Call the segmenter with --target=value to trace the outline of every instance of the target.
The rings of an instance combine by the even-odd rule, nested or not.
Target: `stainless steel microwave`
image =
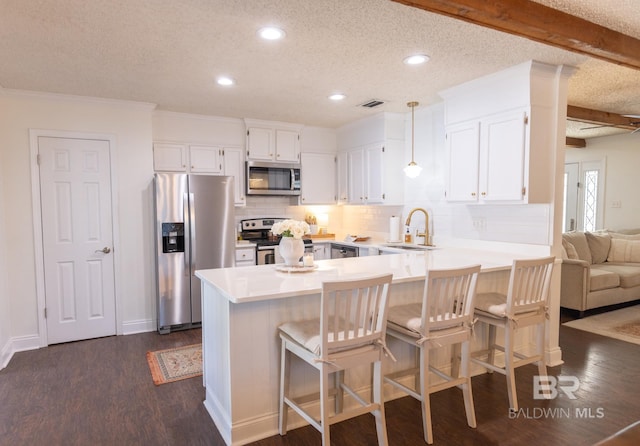
[[[246,191],[247,195],[300,195],[301,189],[300,179],[301,173],[301,164],[251,161],[246,161]]]

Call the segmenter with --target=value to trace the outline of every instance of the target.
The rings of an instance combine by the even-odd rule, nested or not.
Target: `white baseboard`
[[[13,337],[4,345],[0,351],[0,370],[6,367],[12,358],[14,353],[24,351],[39,349],[41,341],[39,335],[27,335],[25,336]]]
[[[144,319],[142,320],[124,321],[122,324],[122,332],[118,334],[127,335],[146,332],[151,332],[157,330],[157,325],[155,319]]]
[[[0,350],[0,370],[4,369],[7,366],[13,355],[13,351],[11,347],[11,340],[8,340],[5,344]]]
[[[0,371],[8,365],[14,354],[17,352],[39,349],[41,346],[41,338],[37,335],[27,335],[25,336],[13,337],[8,340],[5,345],[0,347]],[[129,321],[122,323],[122,335],[126,335],[147,332],[151,332],[156,330],[156,321],[152,319],[144,319],[146,320]]]

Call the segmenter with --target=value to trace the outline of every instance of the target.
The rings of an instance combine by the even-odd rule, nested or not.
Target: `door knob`
[[[107,254],[111,252],[111,249],[108,247],[104,247],[103,249],[94,251],[97,253],[100,252]]]

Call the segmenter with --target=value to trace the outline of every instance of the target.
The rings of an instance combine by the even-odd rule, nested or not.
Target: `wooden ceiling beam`
[[[569,120],[583,122],[593,124],[611,125],[612,126],[632,130],[638,128],[640,119],[609,112],[608,112],[567,105],[567,119]]]
[[[479,25],[533,40],[539,42],[635,69],[640,69],[640,40],[583,19],[529,0],[393,0],[393,1],[431,12],[445,15]]]
[[[566,141],[565,145],[566,147],[575,148],[585,148],[586,146],[586,140],[581,138],[567,137],[566,136]]]

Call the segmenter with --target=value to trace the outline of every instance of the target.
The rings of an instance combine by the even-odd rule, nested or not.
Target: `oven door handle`
[[[295,180],[295,169],[293,168],[290,169],[291,177],[291,183],[290,190],[292,191],[294,190]]]

